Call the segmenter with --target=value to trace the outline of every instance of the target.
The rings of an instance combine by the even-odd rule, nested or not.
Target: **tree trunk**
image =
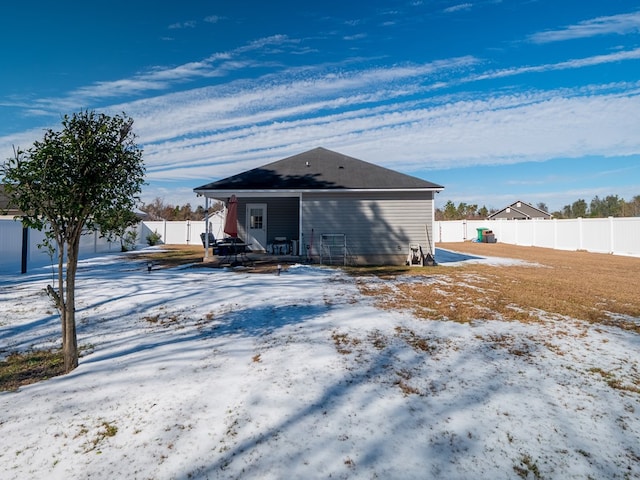
[[[67,247],[66,293],[63,323],[63,350],[65,373],[70,372],[78,366],[78,354],[77,339],[75,317],[75,281],[77,269],[80,235],[80,231],[78,234],[74,235]]]
[[[58,241],[58,287],[57,294],[54,298],[57,307],[60,313],[61,321],[61,327],[63,350],[64,352],[64,347],[66,336],[66,297],[64,289],[64,259],[65,245],[64,241]]]

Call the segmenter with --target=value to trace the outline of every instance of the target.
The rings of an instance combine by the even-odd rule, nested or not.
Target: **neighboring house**
[[[551,219],[552,215],[547,212],[522,201],[517,201],[512,204],[488,216],[488,220],[505,219],[509,220],[536,219]]]
[[[403,264],[407,259],[411,245],[419,244],[425,254],[433,254],[434,195],[445,187],[322,148],[317,148],[193,189],[197,194],[226,203],[233,194],[237,198],[238,234],[255,251],[272,251],[284,241],[288,242],[293,254],[312,257],[313,261],[343,259],[346,252],[346,262],[360,264]]]
[[[8,218],[12,219],[16,216],[23,214],[20,210],[13,208],[9,208],[9,200],[10,200],[8,195],[5,191],[4,185],[0,185],[0,217]]]

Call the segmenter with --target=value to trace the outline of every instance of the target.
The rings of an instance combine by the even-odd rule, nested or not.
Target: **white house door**
[[[246,227],[247,235],[247,243],[251,245],[251,249],[255,251],[266,251],[267,243],[267,204],[252,204],[254,203],[246,205],[246,215],[247,223]]]

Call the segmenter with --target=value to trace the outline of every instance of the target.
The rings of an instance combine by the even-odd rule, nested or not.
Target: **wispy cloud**
[[[144,149],[149,180],[210,179],[219,178],[321,145],[407,173],[457,166],[503,164],[559,158],[575,158],[586,155],[620,156],[640,153],[640,138],[637,134],[640,108],[640,82],[585,86],[545,91],[512,87],[505,93],[480,93],[462,87],[489,80],[640,59],[640,48],[554,63],[483,71],[487,64],[473,55],[425,63],[366,67],[371,63],[352,59],[338,64],[290,68],[279,66],[266,75],[196,88],[189,81],[223,75],[232,70],[248,69],[258,65],[252,53],[275,47],[299,48],[300,41],[280,34],[253,41],[227,52],[217,52],[201,60],[171,67],[157,67],[118,81],[97,83],[75,90],[62,99],[40,99],[27,106],[38,111],[75,111],[79,105],[114,102],[115,97],[120,103],[103,108],[114,113],[125,111],[135,119],[135,128]],[[42,131],[32,131],[0,139],[0,152],[16,142],[41,137]],[[139,100],[134,96],[151,92],[155,95]],[[166,93],[178,84],[183,91]]]
[[[403,101],[388,105],[367,106],[366,98],[353,99],[349,112],[338,113],[338,105],[329,105],[324,115],[311,100],[307,106],[316,107],[315,115],[299,119],[297,110],[283,105],[263,112],[259,122],[237,109],[229,110],[206,128],[211,133],[198,137],[169,138],[159,143],[151,143],[146,147],[150,178],[164,179],[221,177],[311,148],[322,145],[393,168],[416,172],[454,166],[515,163],[522,161],[539,161],[551,158],[590,155],[616,156],[632,154],[640,149],[640,139],[633,135],[640,103],[640,94],[603,93],[598,95],[581,95],[577,92],[550,92],[539,95],[532,92],[519,95],[488,97],[482,100],[461,100],[432,105]],[[183,122],[182,115],[194,114],[194,109],[211,112],[212,100],[191,104],[182,112],[172,112],[173,121]],[[145,140],[147,131],[143,124],[140,137]]]
[[[563,41],[580,38],[585,38],[597,36],[614,34],[621,35],[640,32],[640,11],[631,13],[596,18],[585,21],[556,30],[552,30],[536,33],[528,37],[531,42],[540,44],[554,42]]]
[[[348,71],[342,65],[283,69],[258,78],[193,89],[113,105],[106,110],[116,113],[125,111],[136,120],[135,127],[145,151],[149,179],[198,179],[224,176],[320,145],[407,172],[451,166],[495,164],[587,155],[630,155],[640,151],[640,138],[636,133],[640,108],[640,82],[589,86],[544,92],[532,90],[500,95],[468,93],[459,90],[456,85],[509,76],[640,58],[640,49],[551,64],[472,74],[484,64],[476,57],[460,57],[422,64],[359,69],[353,64]],[[237,51],[214,54],[204,60],[169,69],[159,68],[129,80],[92,85],[59,102],[69,102],[67,110],[76,110],[78,98],[105,98],[121,89],[127,93],[155,89],[192,77],[215,74],[222,65],[240,61]],[[285,37],[276,36],[250,43],[238,50],[291,41]],[[4,151],[16,137],[0,139]],[[20,138],[38,137],[42,132],[31,132]]]
[[[599,55],[578,59],[573,59],[566,61],[549,64],[530,66],[517,67],[487,72],[470,77],[465,81],[474,81],[501,78],[529,73],[538,73],[581,68],[623,61],[634,60],[640,59],[640,48],[632,50],[617,52],[603,55]]]
[[[192,21],[179,22],[172,24],[168,26],[168,29],[178,29],[191,28],[195,28],[197,23],[196,21],[190,20]]]
[[[187,29],[192,29],[198,27],[198,21],[194,20],[188,20],[190,21],[178,22],[169,25],[167,28],[171,30]],[[215,15],[210,15],[203,18],[202,21],[206,23],[215,24],[226,18],[221,16]]]
[[[458,4],[444,9],[445,14],[446,13],[452,13],[464,10],[469,10],[473,7],[473,3],[461,3],[463,4]]]
[[[320,145],[409,172],[451,166],[509,163],[586,155],[629,155],[640,150],[640,138],[633,134],[640,108],[640,83],[603,86],[594,85],[581,88],[502,95],[472,96],[445,94],[423,98],[429,77],[475,63],[475,59],[468,58],[442,64],[367,70],[346,75],[319,75],[279,82],[257,80],[249,84],[228,85],[225,89],[207,88],[149,101],[129,105],[126,110],[135,113],[150,165],[150,178],[195,178],[223,176]],[[136,115],[140,112],[172,112],[168,115]]]
[[[228,52],[215,53],[202,60],[169,67],[163,66],[154,67],[128,78],[105,82],[99,82],[79,88],[69,93],[66,97],[58,98],[43,98],[35,101],[37,107],[49,110],[55,113],[77,108],[78,104],[94,104],[103,100],[132,97],[146,93],[160,92],[178,84],[183,84],[197,79],[206,78],[222,77],[227,75],[231,72],[247,68],[253,68],[262,63],[245,56],[246,54],[272,46],[280,46],[286,43],[294,44],[298,43],[283,35],[275,35],[253,41]]]

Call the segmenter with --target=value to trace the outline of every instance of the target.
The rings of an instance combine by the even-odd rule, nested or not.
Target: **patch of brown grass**
[[[619,378],[612,372],[606,371],[600,368],[595,367],[588,370],[592,373],[600,375],[602,378],[611,388],[624,391],[640,394],[640,375],[633,375],[629,376],[623,380]]]
[[[519,259],[531,264],[495,266],[478,264],[470,264],[457,267],[429,267],[422,269],[412,269],[406,274],[422,276],[430,280],[423,283],[399,283],[393,287],[371,287],[361,278],[358,283],[363,294],[378,296],[380,305],[393,309],[409,309],[422,318],[445,319],[460,322],[499,319],[523,321],[537,321],[541,314],[575,318],[591,322],[613,325],[640,333],[640,324],[624,317],[640,318],[640,297],[636,283],[640,275],[640,258],[580,252],[561,251],[534,247],[523,247],[504,244],[467,243],[439,244],[443,248],[469,254]]]
[[[155,251],[133,252],[129,253],[128,257],[137,260],[141,260],[153,263],[153,268],[166,268],[195,263],[203,263],[204,251],[201,246],[189,245],[163,245],[161,250]]]
[[[42,350],[23,353],[15,353],[8,356],[4,361],[0,362],[0,390],[5,391],[14,391],[22,386],[34,383],[63,374],[64,372],[64,362],[63,355],[61,350]]]
[[[203,267],[208,268],[220,268],[221,266],[216,257],[210,255],[210,261],[204,262],[204,249],[199,245],[162,245],[160,250],[155,251],[133,252],[129,254],[129,258],[153,263],[153,269],[174,267],[184,265],[191,265],[197,268]],[[250,263],[246,265],[241,265],[238,271],[245,273],[278,274],[278,265],[281,265],[281,272],[286,272],[291,263],[278,258],[266,255],[254,254],[249,253],[248,256]]]
[[[429,339],[418,335],[410,329],[401,327],[395,327],[396,335],[399,337],[415,350],[421,352],[431,353],[435,351],[437,347],[434,343],[431,343]]]
[[[345,333],[340,333],[334,330],[331,337],[338,353],[345,355],[352,353],[353,349],[361,343],[359,339],[351,337]]]

